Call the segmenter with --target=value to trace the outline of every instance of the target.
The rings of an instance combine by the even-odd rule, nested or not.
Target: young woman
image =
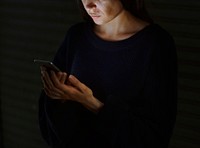
[[[175,121],[176,113],[177,87],[177,74],[176,51],[172,37],[163,29],[158,25],[153,23],[147,14],[142,0],[80,0],[79,3],[82,14],[86,21],[72,26],[67,33],[63,43],[54,58],[54,63],[64,72],[47,72],[46,67],[41,67],[42,80],[44,85],[44,91],[41,96],[39,104],[40,106],[40,126],[43,137],[51,147],[56,148],[167,148],[171,137]]]

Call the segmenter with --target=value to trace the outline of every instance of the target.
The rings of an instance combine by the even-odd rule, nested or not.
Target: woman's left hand
[[[71,75],[70,75],[67,80],[67,73],[61,72],[56,73],[53,71],[52,71],[49,73],[45,70],[41,68],[42,77],[42,81],[44,86],[44,90],[47,95],[48,96],[53,99],[67,100],[74,101],[78,102],[82,104],[87,108],[95,112],[96,112],[104,105],[100,101],[93,96],[93,93],[91,89],[84,84],[79,81],[75,76]]]

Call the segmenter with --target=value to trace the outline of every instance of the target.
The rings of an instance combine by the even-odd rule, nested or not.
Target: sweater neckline
[[[86,27],[86,31],[85,33],[87,38],[92,45],[96,48],[102,50],[111,50],[109,51],[115,50],[113,51],[118,50],[126,48],[128,48],[134,44],[137,40],[139,38],[149,30],[151,30],[152,27],[156,25],[152,23],[145,27],[141,30],[129,37],[125,39],[117,41],[110,41],[104,40],[98,36],[94,33],[93,28],[91,24],[88,25],[87,23]]]

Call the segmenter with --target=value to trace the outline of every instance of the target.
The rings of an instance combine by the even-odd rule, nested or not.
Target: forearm
[[[95,113],[98,113],[100,110],[104,105],[103,103],[94,97],[89,98],[91,99],[87,99],[80,103],[89,110]]]

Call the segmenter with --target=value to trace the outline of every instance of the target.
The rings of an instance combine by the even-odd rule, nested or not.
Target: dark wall
[[[200,148],[200,1],[198,0],[148,0],[148,7],[151,14],[154,19],[165,28],[172,34],[175,40],[177,48],[178,54],[178,67],[179,65],[178,73],[179,84],[178,91],[179,92],[178,99],[178,112],[177,121],[173,137],[171,143],[170,148]]]
[[[41,87],[39,66],[33,63],[33,58],[40,58],[50,60],[52,59],[54,54],[62,41],[69,26],[80,20],[78,11],[75,0],[0,0],[0,26],[1,30],[0,59],[0,88],[2,128],[1,134],[3,135],[3,146],[0,146],[2,148],[45,148],[46,146],[40,135],[39,131],[37,115],[38,111],[38,99]]]
[[[0,89],[1,127],[0,136],[4,137],[0,141],[2,143],[1,148],[43,148],[47,147],[45,143],[42,139],[39,131],[37,115],[38,111],[38,106],[37,106],[39,94],[41,87],[39,67],[33,63],[33,58],[39,58],[51,60],[53,56],[60,44],[69,26],[80,21],[79,14],[75,0],[1,0],[0,3]],[[149,11],[156,22],[160,24],[173,35],[176,42],[178,52],[179,76],[178,116],[176,125],[170,148],[199,148],[200,146],[200,87],[200,28],[200,0],[146,0]]]

